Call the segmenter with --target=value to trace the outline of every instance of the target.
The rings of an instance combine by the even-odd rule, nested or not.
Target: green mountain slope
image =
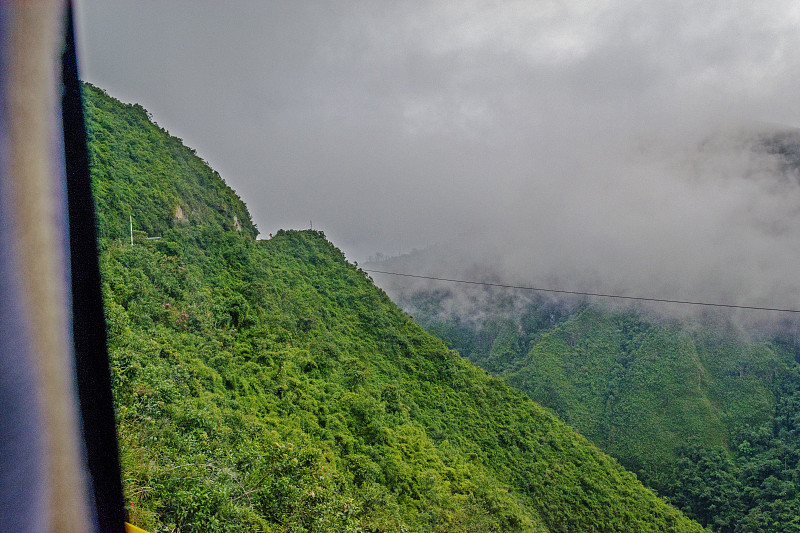
[[[564,414],[565,420],[631,468],[662,470],[675,460],[676,449],[693,438],[705,444],[728,447],[733,429],[765,423],[772,416],[773,398],[770,382],[778,371],[785,371],[787,362],[765,345],[732,341],[731,336],[715,335],[707,329],[688,334],[676,326],[662,326],[647,322],[634,314],[606,313],[585,309],[543,336],[517,366],[505,373],[509,382],[529,392],[531,397]]]
[[[98,230],[101,238],[125,240],[129,238],[130,217],[132,216],[134,229],[142,232],[139,236],[160,236],[164,231],[177,225],[214,224],[229,230],[238,230],[255,238],[257,231],[244,204],[238,197],[211,168],[178,138],[170,136],[167,132],[151,121],[148,113],[141,105],[126,105],[107,96],[103,90],[85,83],[83,87],[85,112],[88,118],[87,131],[92,157],[93,189],[98,209]]]
[[[153,531],[702,531],[701,527],[653,495],[615,461],[528,398],[469,363],[417,325],[319,232],[282,231],[269,241],[258,241],[242,202],[178,140],[148,122],[142,108],[122,104],[88,85],[85,94],[92,166],[103,241],[101,258],[124,485],[132,522]],[[123,236],[129,208],[147,233],[160,233],[161,241],[139,239],[132,247]]]
[[[404,306],[425,326],[475,362],[528,394],[534,400],[550,408],[572,426],[693,517],[718,531],[800,531],[797,517],[800,510],[799,441],[792,436],[800,432],[798,347],[790,334],[762,340],[747,339],[723,323],[706,324],[648,319],[636,312],[605,311],[582,304],[569,308],[535,297],[522,304],[507,293],[485,294],[471,311],[478,321],[459,314],[465,309],[448,303],[457,296],[444,289],[411,291],[403,296]]]

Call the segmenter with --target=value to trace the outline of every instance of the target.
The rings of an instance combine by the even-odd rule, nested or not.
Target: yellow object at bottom
[[[126,522],[125,525],[125,532],[128,533],[147,533],[147,532],[141,529]]]

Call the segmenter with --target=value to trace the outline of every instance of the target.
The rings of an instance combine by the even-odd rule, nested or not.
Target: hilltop
[[[142,236],[159,236],[169,229],[182,225],[210,225],[239,232],[254,239],[258,234],[245,205],[232,189],[190,148],[152,121],[150,114],[139,104],[124,104],[110,97],[103,90],[85,83],[83,89],[88,139],[92,160],[92,182],[97,211],[99,237],[105,241],[128,239],[130,216],[135,219],[134,228]]]
[[[191,150],[151,121],[143,107],[121,103],[88,84],[83,88],[102,251],[101,263],[125,493],[133,523],[155,531],[699,531],[703,528],[654,496],[616,462],[537,404],[466,361],[412,320],[318,231],[281,231],[271,240],[255,240],[256,231],[240,198]],[[132,247],[125,231],[132,210],[139,230]]]

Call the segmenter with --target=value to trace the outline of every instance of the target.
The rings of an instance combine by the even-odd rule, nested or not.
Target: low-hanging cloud
[[[800,307],[800,281],[795,271],[800,259],[800,189],[795,171],[764,148],[761,138],[800,124],[800,99],[795,95],[800,66],[800,9],[794,1],[630,2],[561,1],[484,3],[240,2],[236,7],[192,2],[146,2],[133,8],[126,2],[78,1],[86,77],[125,99],[143,103],[161,123],[199,150],[246,200],[263,234],[281,227],[321,227],[353,260],[432,246],[420,273],[454,277],[481,271],[508,282],[679,299],[707,299],[724,303]]]

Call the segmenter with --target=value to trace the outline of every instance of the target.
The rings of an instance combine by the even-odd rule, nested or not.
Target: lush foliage
[[[744,339],[723,322],[705,324],[648,319],[635,311],[604,311],[579,303],[568,306],[543,298],[515,298],[491,290],[470,313],[448,312],[447,302],[454,297],[447,290],[407,292],[403,302],[419,321],[479,365],[527,392],[531,398],[549,408],[636,474],[639,478],[700,522],[719,531],[799,531],[798,462],[800,455],[800,369],[794,358],[799,349],[792,337],[761,340]]]
[[[670,476],[671,484],[667,489],[673,501],[718,531],[800,532],[800,374],[794,370],[781,380],[773,418],[771,422],[756,428],[748,427],[733,436],[731,454],[720,448],[700,446],[693,442],[680,449],[680,457]]]
[[[92,160],[93,190],[98,208],[98,231],[102,238],[120,241],[129,240],[130,216],[138,239],[160,236],[168,229],[178,225],[212,224],[231,230],[238,230],[255,238],[257,231],[244,204],[212,169],[178,138],[172,136],[151,121],[148,112],[140,105],[127,105],[109,97],[100,89],[85,83],[83,87],[88,137]]]
[[[281,231],[269,241],[254,241],[251,232],[231,227],[232,212],[244,226],[249,219],[239,199],[217,179],[206,190],[198,176],[177,173],[154,181],[166,201],[151,203],[145,176],[119,176],[141,136],[152,136],[134,168],[149,176],[147,161],[181,160],[188,151],[153,125],[122,127],[131,118],[147,116],[138,108],[120,104],[98,90],[87,88],[87,116],[92,137],[91,153],[103,241],[101,261],[125,491],[133,523],[154,531],[176,531],[701,531],[701,527],[653,495],[617,463],[528,398],[469,363],[417,325],[318,232]],[[150,231],[162,233],[160,241],[140,240],[133,247],[122,238],[128,208],[135,205]],[[193,214],[187,224],[175,219],[174,204]]]

